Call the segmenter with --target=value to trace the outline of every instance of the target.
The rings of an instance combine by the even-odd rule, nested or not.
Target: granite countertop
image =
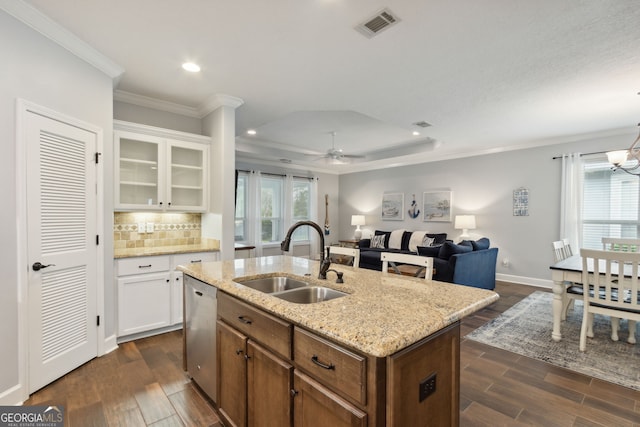
[[[305,327],[321,335],[375,357],[386,357],[490,304],[499,298],[497,293],[483,289],[409,277],[383,274],[381,272],[338,265],[331,266],[344,273],[344,284],[335,284],[335,273],[329,272],[327,280],[317,280],[319,262],[301,258],[285,256],[273,256],[229,261],[209,262],[177,267],[182,271],[223,291],[291,322]],[[277,274],[296,277],[311,274],[305,280],[324,286],[349,293],[348,296],[313,304],[295,304],[235,283],[232,279],[264,277]]]
[[[214,239],[203,239],[200,244],[186,245],[157,246],[153,247],[127,248],[114,249],[114,259],[147,256],[152,256],[199,252],[215,252],[219,251],[219,241]]]

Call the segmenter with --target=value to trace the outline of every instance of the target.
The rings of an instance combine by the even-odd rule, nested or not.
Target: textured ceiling
[[[214,94],[228,94],[245,100],[236,117],[239,157],[269,159],[289,158],[295,163],[331,167],[307,154],[323,153],[332,146],[331,132],[336,132],[335,145],[349,155],[385,152],[385,156],[412,161],[546,143],[579,134],[616,129],[633,129],[640,112],[640,42],[640,7],[636,0],[538,0],[480,0],[476,1],[434,0],[296,0],[82,0],[26,0],[29,3],[126,69],[116,89],[197,108]],[[369,40],[353,28],[385,6],[401,19],[398,24]],[[201,74],[186,74],[179,65],[188,60],[201,64]],[[411,124],[423,120],[433,125],[423,130]],[[354,170],[354,165],[337,165],[338,170]],[[418,146],[425,148],[417,155],[409,148]],[[256,129],[258,134],[250,138],[245,130]],[[412,136],[412,130],[420,130],[421,136]]]

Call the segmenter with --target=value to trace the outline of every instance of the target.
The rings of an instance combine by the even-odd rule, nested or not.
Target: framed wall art
[[[452,205],[452,191],[429,191],[423,193],[423,220],[426,222],[452,222],[452,217],[451,207]]]
[[[383,194],[381,209],[381,220],[404,220],[404,193],[394,193],[390,192]]]
[[[522,187],[513,191],[513,216],[529,216],[529,189]]]

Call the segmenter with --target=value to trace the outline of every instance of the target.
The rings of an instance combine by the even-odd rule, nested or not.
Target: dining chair
[[[565,256],[565,258],[567,258],[573,256],[573,252],[568,238],[563,238],[562,240],[564,248],[563,248]]]
[[[584,308],[580,339],[580,351],[586,351],[587,328],[593,321],[593,314],[600,314],[609,316],[613,319],[628,318],[629,335],[628,342],[635,345],[635,323],[640,320],[640,281],[638,277],[640,261],[640,253],[636,252],[607,251],[601,250],[581,249],[582,263],[582,282],[585,290],[583,294]],[[590,263],[593,267],[592,272],[588,271]]]
[[[389,272],[389,266],[391,266],[392,271],[398,274],[402,274],[396,263],[405,264],[421,267],[417,269],[413,275],[415,277],[421,277],[422,272],[424,269],[425,274],[424,278],[429,281],[432,280],[433,272],[433,258],[424,256],[389,252],[381,252],[382,268],[383,275]]]
[[[355,248],[351,248],[336,246],[328,246],[329,256],[334,255],[339,255],[352,257],[350,261],[346,264],[358,268],[359,266],[360,250]]]
[[[628,238],[610,238],[602,237],[602,249],[605,250],[615,251],[630,252],[640,252],[640,239]]]
[[[567,291],[563,293],[561,320],[566,320],[567,314],[570,308],[572,308],[575,300],[581,300],[582,298],[581,285],[573,283],[566,282],[567,287]],[[572,255],[572,251],[568,239],[564,239],[552,242],[552,246],[554,255],[554,259],[556,263],[565,259]]]

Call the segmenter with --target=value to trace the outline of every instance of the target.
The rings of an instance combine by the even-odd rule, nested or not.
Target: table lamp
[[[354,239],[356,240],[360,240],[362,236],[362,231],[360,228],[361,225],[365,225],[365,216],[363,215],[352,215],[351,221],[351,225],[357,227],[354,234]]]
[[[456,215],[455,220],[454,229],[462,229],[462,233],[460,237],[461,240],[469,239],[469,235],[468,230],[477,228],[476,227],[475,215]]]

